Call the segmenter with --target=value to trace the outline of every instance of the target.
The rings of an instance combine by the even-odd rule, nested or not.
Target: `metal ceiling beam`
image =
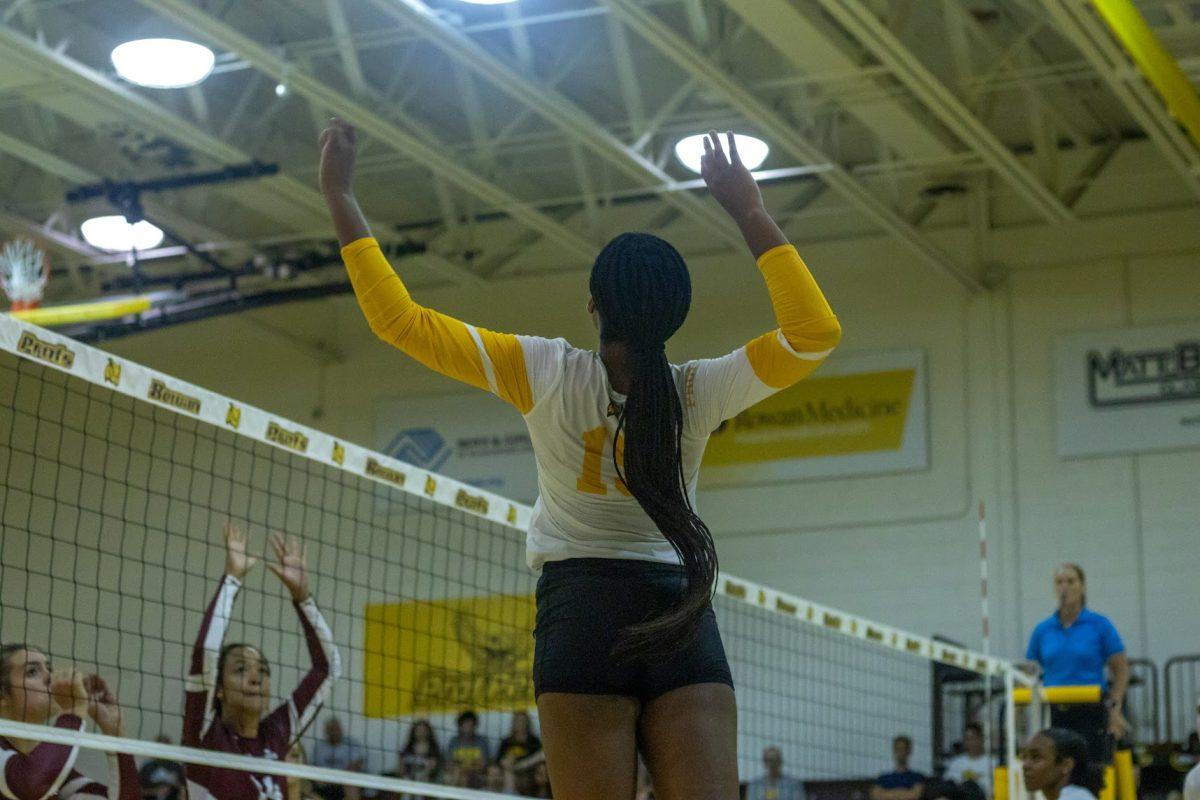
[[[626,175],[642,184],[659,185],[670,182],[672,177],[643,155],[607,131],[603,125],[555,90],[535,82],[492,55],[468,37],[451,26],[420,0],[372,0],[376,6],[395,20],[413,27],[450,56],[459,60],[498,89],[525,104]],[[687,193],[671,193],[662,199],[708,230],[716,232],[734,246],[742,247],[742,239],[735,226],[715,205]]]
[[[21,34],[9,27],[0,26],[0,60],[21,65],[32,74],[43,75],[55,82],[83,93],[93,102],[116,109],[136,123],[156,131],[190,148],[198,154],[223,164],[244,163],[253,160],[251,156],[96,71]],[[291,226],[308,227],[319,221],[327,227],[327,213],[320,195],[314,188],[286,175],[279,175],[239,188],[239,194],[259,200],[255,206],[259,211]],[[281,198],[291,202],[280,205]]]
[[[860,54],[836,41],[827,22],[822,24],[791,7],[786,0],[767,2],[760,0],[723,0],[724,4],[806,76],[834,73],[859,74],[864,66]],[[925,158],[943,156],[952,151],[947,141],[934,130],[916,108],[904,105],[896,99],[867,103],[847,102],[842,105],[844,110],[891,147],[907,158]],[[843,87],[827,86],[825,90],[835,101]],[[869,78],[863,82],[873,85],[878,82]]]
[[[413,157],[433,172],[554,241],[571,255],[583,261],[593,260],[596,247],[584,238],[497,186],[479,177],[476,172],[446,155],[443,151],[425,142],[283,59],[272,50],[255,42],[186,0],[138,0],[157,14],[170,19],[204,39],[236,53],[262,71],[279,80],[286,78],[289,88],[302,96],[331,110],[359,128],[364,135],[376,138]]]
[[[948,129],[973,150],[1033,208],[1049,222],[1066,222],[1074,220],[1075,216],[1056,194],[1025,167],[1013,152],[956,97],[875,15],[868,6],[854,0],[819,0],[821,6],[876,56]]]
[[[983,288],[977,280],[848,172],[796,131],[795,127],[729,77],[725,69],[709,60],[657,17],[643,9],[635,0],[604,0],[605,4],[628,23],[631,29],[646,39],[680,67],[712,91],[716,92],[762,130],[772,144],[781,148],[802,164],[829,164],[830,168],[820,173],[821,179],[874,222],[900,240],[925,263],[942,271],[971,292]]]
[[[0,150],[70,184],[92,184],[101,182],[103,177],[56,155],[0,131]],[[222,234],[190,219],[154,196],[143,197],[147,215],[151,220],[170,228],[185,227],[188,238],[201,237],[211,240],[221,238]],[[100,251],[91,251],[98,256]]]
[[[1083,0],[1044,0],[1043,6],[1053,19],[1062,33],[1077,47],[1155,144],[1171,166],[1182,178],[1192,192],[1200,197],[1200,151],[1169,113],[1163,101],[1133,68],[1128,58],[1101,21]]]
[[[357,52],[352,44],[351,38],[352,32],[341,0],[325,0],[326,10],[337,46],[344,73],[353,92],[359,96],[366,94],[366,83]]]

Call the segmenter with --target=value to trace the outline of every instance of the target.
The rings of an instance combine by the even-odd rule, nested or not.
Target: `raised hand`
[[[716,130],[709,132],[704,141],[705,152],[701,159],[701,173],[710,193],[735,220],[740,220],[763,209],[763,200],[757,184],[750,171],[745,167],[740,158],[733,133],[727,133],[729,151],[727,155]]]
[[[289,591],[294,601],[301,602],[309,597],[306,563],[306,549],[297,537],[284,538],[280,533],[273,533],[269,539],[279,563],[268,563],[268,568],[276,575]]]
[[[224,527],[224,538],[226,549],[226,557],[225,574],[235,578],[240,581],[257,564],[258,558],[246,555],[246,537],[242,530],[231,520],[226,520]]]
[[[352,183],[356,158],[356,132],[355,127],[334,116],[319,138],[320,160],[319,178],[321,191],[327,197],[351,193]]]
[[[87,714],[89,705],[83,674],[73,668],[56,669],[51,675],[50,690],[52,697],[63,713],[68,714],[73,714],[82,718]]]
[[[122,716],[117,700],[103,679],[96,675],[88,675],[83,682],[88,698],[88,713],[102,733],[114,736],[120,736],[124,735]]]

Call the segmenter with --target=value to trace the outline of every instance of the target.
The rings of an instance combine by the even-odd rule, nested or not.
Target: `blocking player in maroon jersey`
[[[246,537],[235,524],[225,523],[226,567],[220,586],[205,613],[193,652],[187,683],[182,743],[187,746],[283,761],[291,745],[310,724],[340,673],[340,660],[328,626],[310,595],[305,553],[298,539],[274,534],[269,541],[278,561],[267,565],[290,593],[310,654],[312,667],[286,702],[270,711],[270,665],[261,650],[252,644],[223,643],[241,581],[259,559],[246,554]],[[207,766],[189,765],[187,771],[189,800],[285,800],[288,782],[282,777]]]
[[[46,724],[57,714],[55,728],[82,731],[89,717],[103,734],[123,736],[121,712],[115,697],[100,677],[84,674],[72,668],[52,670],[48,657],[37,648],[24,644],[0,645],[0,717],[27,723]],[[0,737],[0,796],[9,800],[101,800],[136,800],[141,796],[135,760],[129,755],[108,754],[109,786],[102,784],[82,775],[73,768],[80,747],[30,740]]]

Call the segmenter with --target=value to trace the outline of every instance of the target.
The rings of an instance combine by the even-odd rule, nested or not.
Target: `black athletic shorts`
[[[682,592],[684,580],[681,566],[647,561],[585,558],[545,563],[537,588],[534,670],[535,695],[551,692],[632,696],[645,703],[682,686],[704,683],[719,683],[734,686],[713,610],[710,604],[690,642],[670,656],[651,659],[615,659],[611,653],[623,628],[646,620],[672,606]]]

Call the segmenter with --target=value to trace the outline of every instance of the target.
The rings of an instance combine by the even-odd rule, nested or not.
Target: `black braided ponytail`
[[[678,251],[665,241],[648,233],[628,233],[615,237],[600,253],[591,272],[590,291],[600,318],[600,340],[622,342],[628,350],[631,371],[629,389],[613,443],[613,460],[620,478],[678,555],[684,568],[685,590],[678,602],[664,614],[627,628],[616,651],[623,656],[645,656],[671,651],[688,642],[710,601],[718,569],[715,545],[706,524],[697,516],[688,497],[682,462],[683,412],[665,352],[665,343],[682,324],[690,308],[691,284],[687,267]],[[616,445],[624,431],[624,470],[618,460]]]

